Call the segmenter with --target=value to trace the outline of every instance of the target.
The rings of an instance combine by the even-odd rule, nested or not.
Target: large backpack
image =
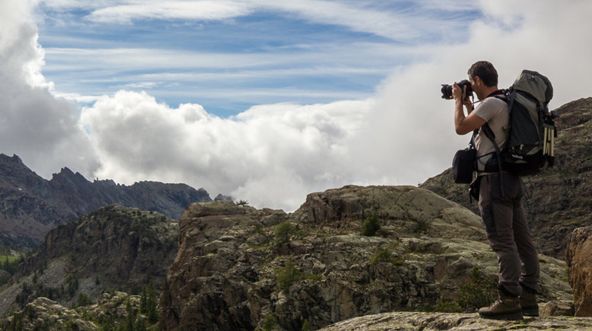
[[[494,143],[499,170],[505,170],[515,175],[522,176],[537,174],[545,165],[552,166],[554,162],[554,141],[557,135],[556,128],[554,122],[554,116],[548,111],[548,104],[553,95],[553,88],[548,78],[534,71],[523,70],[512,86],[501,95],[495,96],[508,102],[509,118],[509,135],[503,150],[500,150],[495,141],[495,136],[487,123],[483,126],[485,135]]]

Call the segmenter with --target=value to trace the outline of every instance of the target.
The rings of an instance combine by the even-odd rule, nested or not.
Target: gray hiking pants
[[[520,178],[505,172],[501,174],[482,175],[479,192],[479,207],[486,230],[488,239],[493,251],[497,254],[499,267],[499,280],[498,287],[511,295],[518,296],[522,293],[521,285],[534,290],[538,290],[539,272],[539,264],[536,249],[525,216],[525,211],[522,204],[523,186]],[[500,179],[503,183],[503,197],[500,188]]]

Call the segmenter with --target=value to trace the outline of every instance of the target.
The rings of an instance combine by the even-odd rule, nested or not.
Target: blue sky
[[[145,91],[174,108],[181,103],[200,103],[208,112],[221,116],[235,115],[254,105],[284,102],[303,104],[322,103],[346,99],[363,99],[371,96],[380,82],[397,68],[422,59],[428,54],[417,51],[416,46],[429,43],[458,42],[467,38],[466,28],[480,13],[461,3],[445,10],[434,2],[390,1],[336,1],[345,12],[339,17],[315,17],[313,13],[280,5],[275,7],[253,1],[252,9],[239,15],[214,19],[187,18],[177,14],[146,17],[139,13],[122,21],[118,18],[96,19],[92,14],[102,9],[117,7],[127,2],[108,1],[93,3],[66,1],[44,1],[38,10],[43,18],[39,27],[39,42],[46,52],[43,73],[47,79],[54,82],[58,92],[88,96],[111,95],[120,90]],[[407,25],[392,31],[365,23],[348,24],[350,10],[358,10],[370,20],[377,12],[394,21],[405,19]],[[413,23],[430,23],[420,26]]]
[[[500,87],[508,87],[523,69],[536,70],[550,77],[555,93],[550,109],[590,94],[589,83],[592,67],[585,65],[592,57],[591,23],[592,1],[516,0],[417,0],[297,0],[1,0],[0,5],[0,141],[0,153],[19,155],[30,168],[48,180],[65,165],[89,178],[110,179],[128,185],[145,180],[187,184],[204,188],[213,196],[220,193],[250,202],[254,206],[293,210],[303,203],[308,193],[349,185],[416,185],[448,168],[455,151],[466,146],[468,138],[454,133],[452,103],[440,98],[440,84],[466,78],[467,68],[477,60],[491,60],[500,74]]]

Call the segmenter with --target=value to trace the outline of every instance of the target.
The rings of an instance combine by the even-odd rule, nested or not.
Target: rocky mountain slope
[[[130,186],[120,185],[110,180],[104,180],[89,182],[80,173],[73,173],[69,168],[64,168],[47,181],[32,171],[15,155],[10,157],[0,153],[0,248],[24,249],[34,247],[42,241],[46,233],[58,225],[68,223],[101,207],[115,203],[130,207],[160,212],[176,220],[190,203],[198,201],[210,201],[211,199],[206,191],[202,189],[196,190],[184,184],[165,184],[157,182],[140,182]]]
[[[192,204],[180,221],[180,244],[177,256],[168,273],[168,282],[161,296],[161,328],[165,330],[191,329],[230,330],[261,328],[265,330],[290,330],[315,329],[357,316],[394,311],[426,311],[457,312],[470,311],[489,302],[495,294],[497,267],[496,257],[487,244],[479,217],[468,210],[427,190],[411,187],[373,186],[369,187],[348,186],[310,195],[301,207],[291,215],[278,210],[260,209],[223,202]],[[566,262],[540,255],[542,271],[542,302],[558,301],[567,303],[572,297],[567,278]]]
[[[59,226],[47,234],[44,244],[37,249],[36,253],[24,261],[10,283],[0,289],[0,316],[11,308],[22,307],[36,298],[42,296],[54,300],[68,307],[78,304],[80,300],[94,302],[105,292],[117,290],[137,294],[147,287],[157,290],[163,285],[168,267],[172,264],[178,247],[178,223],[159,213],[117,206],[109,206],[96,211],[75,222]]]
[[[524,178],[526,189],[525,205],[527,209],[529,222],[537,243],[542,253],[559,258],[564,260],[567,240],[572,231],[576,228],[592,224],[592,97],[571,102],[555,110],[560,117],[556,120],[558,130],[558,137],[556,141],[556,162],[554,167],[546,169],[538,175]],[[460,204],[470,209],[478,214],[477,204],[469,202],[467,185],[453,184],[450,168],[441,174],[426,181],[421,186]]]

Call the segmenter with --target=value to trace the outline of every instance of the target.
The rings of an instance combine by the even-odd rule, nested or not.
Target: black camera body
[[[465,91],[465,99],[472,95],[473,91],[471,85],[471,83],[467,80],[463,80],[457,83],[460,87],[462,89]],[[445,99],[453,99],[452,90],[453,86],[451,85],[446,84],[442,84],[441,92],[442,94],[442,98]]]

